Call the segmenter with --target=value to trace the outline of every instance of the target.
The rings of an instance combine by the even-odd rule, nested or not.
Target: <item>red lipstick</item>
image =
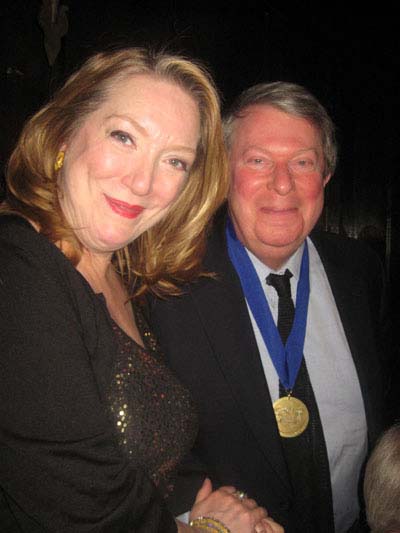
[[[119,215],[129,219],[133,219],[140,215],[144,209],[142,206],[135,205],[129,204],[120,200],[117,200],[106,195],[105,196],[106,200],[113,211]]]

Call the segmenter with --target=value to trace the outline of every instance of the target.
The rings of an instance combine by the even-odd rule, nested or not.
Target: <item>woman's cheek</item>
[[[110,147],[105,147],[102,143],[93,150],[91,152],[89,160],[89,164],[91,169],[91,175],[96,179],[121,178],[129,174],[132,168],[132,158],[115,153]]]

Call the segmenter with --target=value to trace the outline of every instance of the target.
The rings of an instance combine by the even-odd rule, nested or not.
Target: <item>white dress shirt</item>
[[[367,454],[367,428],[364,405],[358,377],[331,289],[320,258],[311,240],[307,238],[309,253],[310,275],[310,293],[304,350],[304,355],[310,379],[318,407],[328,453],[333,500],[333,507],[336,533],[345,533],[358,517],[359,509],[357,490],[361,466]],[[296,306],[296,293],[304,244],[303,244],[280,270],[274,272],[248,251],[249,256],[256,270],[269,305],[273,318],[276,324],[278,311],[278,296],[276,290],[265,282],[266,278],[271,272],[283,274],[287,267],[293,275],[290,281],[293,302]],[[279,381],[278,376],[255,320],[248,305],[250,316],[272,401],[279,399]]]

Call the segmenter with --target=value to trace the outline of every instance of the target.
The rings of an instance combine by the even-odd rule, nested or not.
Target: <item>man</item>
[[[336,155],[333,124],[325,110],[307,90],[295,84],[276,82],[252,87],[240,96],[225,120],[225,130],[230,162],[231,180],[227,213],[219,213],[209,238],[204,270],[215,274],[184,288],[182,296],[152,303],[151,320],[171,366],[190,390],[199,408],[200,430],[193,452],[215,484],[232,484],[266,507],[270,515],[285,527],[286,532],[320,533],[357,531],[359,514],[358,489],[361,468],[369,447],[379,433],[382,404],[381,374],[378,353],[380,325],[382,317],[382,271],[378,259],[357,242],[312,232],[323,208],[324,189],[334,172]]]

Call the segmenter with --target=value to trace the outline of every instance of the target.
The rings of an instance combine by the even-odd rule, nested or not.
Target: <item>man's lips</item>
[[[129,204],[120,200],[115,199],[105,195],[105,197],[112,210],[116,213],[126,218],[133,219],[140,215],[144,208],[141,206]]]
[[[294,214],[298,211],[296,207],[288,207],[284,208],[274,207],[261,207],[260,209],[262,213],[273,215],[289,215]]]
[[[276,207],[265,207],[260,208],[261,217],[264,218],[264,222],[273,225],[282,226],[280,225],[286,226],[293,223],[297,220],[298,214],[298,209],[295,207],[280,208]]]

